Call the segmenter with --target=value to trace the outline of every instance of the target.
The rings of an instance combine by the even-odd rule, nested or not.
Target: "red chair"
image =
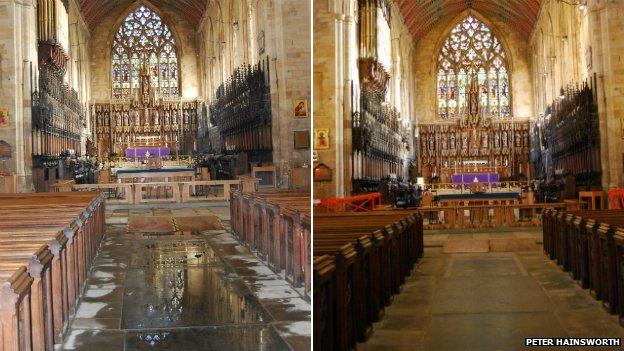
[[[351,196],[342,198],[330,197],[321,199],[321,207],[328,212],[364,212],[373,211],[376,206],[381,205],[381,193],[377,192],[373,193]]]
[[[608,192],[609,204],[610,209],[620,209],[624,208],[624,188],[613,188]]]

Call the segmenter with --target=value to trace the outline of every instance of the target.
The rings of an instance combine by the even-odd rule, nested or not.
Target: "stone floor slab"
[[[466,253],[445,254],[444,250],[426,248],[424,257],[406,280],[399,294],[394,296],[392,304],[385,308],[382,320],[374,324],[372,337],[358,349],[369,350],[517,350],[524,349],[524,338],[529,337],[599,337],[624,338],[624,329],[619,325],[617,316],[612,316],[565,272],[547,258],[541,251]]]
[[[538,246],[535,238],[512,238],[508,239],[490,238],[490,252],[504,252],[527,251],[537,251],[541,248]]]
[[[443,248],[443,253],[484,253],[489,251],[489,240],[477,239],[459,239],[448,240],[444,243]]]
[[[190,209],[179,205],[158,209],[138,207],[114,210],[108,217],[120,223],[131,221],[130,232],[124,224],[106,225],[106,234],[87,281],[84,293],[78,303],[75,315],[62,344],[55,347],[59,350],[241,350],[309,350],[311,338],[311,307],[298,290],[292,288],[281,275],[274,272],[245,247],[241,245],[229,231],[229,207],[214,207],[202,208],[194,204]],[[201,229],[201,233],[152,235],[155,231],[171,225],[182,225],[189,229]],[[184,219],[178,223],[170,220],[174,214]],[[206,216],[205,220],[195,221],[195,216]]]

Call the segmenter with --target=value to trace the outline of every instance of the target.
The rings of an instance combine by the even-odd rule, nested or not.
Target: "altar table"
[[[130,147],[125,150],[125,154],[127,158],[137,158],[142,159],[146,158],[147,151],[152,156],[166,158],[170,155],[170,147],[148,146],[143,147]]]
[[[451,176],[452,183],[458,185],[463,184],[465,188],[469,187],[476,179],[479,183],[487,184],[491,184],[493,188],[496,187],[496,183],[500,183],[500,177],[498,173],[492,172],[468,172],[466,173],[456,173]]]

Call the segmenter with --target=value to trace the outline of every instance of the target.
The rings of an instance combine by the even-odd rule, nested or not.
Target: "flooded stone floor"
[[[620,326],[616,316],[609,315],[599,302],[595,300],[570,277],[545,256],[541,251],[444,254],[440,247],[427,247],[423,258],[413,271],[390,306],[386,308],[384,317],[373,326],[373,333],[365,344],[360,345],[359,349],[380,351],[387,350],[523,350],[525,338],[556,337],[595,337],[624,338],[624,328]],[[575,350],[575,348],[562,347],[558,349]]]
[[[295,289],[235,240],[229,229],[229,207],[200,207],[186,208],[171,206],[169,208],[149,209],[145,208],[117,209],[107,213],[107,233],[89,276],[84,294],[81,298],[62,345],[57,345],[58,350],[112,351],[119,350],[310,350],[311,316],[310,303]],[[216,229],[212,220],[211,229],[194,232],[173,232],[165,230],[167,221],[159,221],[155,218],[170,217],[176,230],[176,218],[189,218],[193,216],[218,219],[223,227]],[[135,226],[128,232],[128,224],[135,217],[154,221],[149,230],[142,232]]]

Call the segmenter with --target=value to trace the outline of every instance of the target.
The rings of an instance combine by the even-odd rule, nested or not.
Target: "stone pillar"
[[[277,0],[266,2],[265,42],[266,52],[270,60],[270,72],[272,115],[273,160],[277,168],[278,184],[283,188],[289,187],[292,182],[292,168],[300,166],[303,162],[310,159],[310,150],[294,149],[294,131],[310,131],[311,118],[294,118],[294,100],[308,100],[308,117],[312,113],[309,109],[311,96],[310,81],[311,74],[309,57],[310,53],[310,0]],[[265,56],[260,56],[261,61]]]
[[[32,0],[21,1],[7,0],[0,2],[0,108],[8,110],[8,126],[0,127],[0,139],[10,143],[12,151],[12,158],[7,162],[5,171],[17,174],[17,189],[21,192],[33,190],[32,171],[31,92],[34,88],[31,83],[36,82],[37,62],[37,41],[36,2]]]
[[[623,166],[624,160],[624,102],[624,62],[620,59],[624,51],[624,45],[621,39],[624,35],[624,28],[621,19],[624,14],[624,2],[613,0],[608,1],[589,1],[589,17],[590,39],[593,54],[592,61],[592,73],[596,76],[594,80],[597,98],[600,128],[602,171],[602,183],[604,191],[616,186],[624,186]]]
[[[357,80],[358,76],[356,65],[352,64],[357,58],[357,48],[352,47],[351,39],[354,34],[355,26],[353,12],[354,2],[347,0],[314,1],[314,16],[315,30],[314,43],[314,88],[315,92],[314,111],[314,128],[329,128],[330,149],[317,150],[319,161],[332,169],[333,178],[331,182],[318,182],[314,184],[316,197],[333,196],[341,197],[349,193],[351,188],[351,115],[352,81]]]

